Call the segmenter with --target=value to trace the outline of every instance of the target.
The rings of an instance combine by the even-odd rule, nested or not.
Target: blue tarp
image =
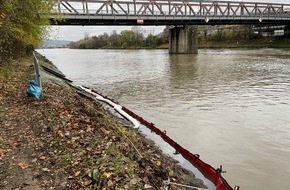
[[[42,89],[38,84],[37,82],[33,80],[29,80],[29,87],[27,88],[27,92],[28,96],[33,97],[39,99],[39,97],[40,97],[42,93]]]

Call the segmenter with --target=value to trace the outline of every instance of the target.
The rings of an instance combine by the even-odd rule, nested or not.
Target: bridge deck
[[[57,22],[52,22],[52,24],[71,25],[136,25],[140,24],[147,25],[182,25],[180,24],[196,25],[215,24],[213,25],[224,24],[290,24],[290,4],[264,3],[230,2],[217,1],[213,2],[187,0],[188,1],[168,0],[97,0],[56,0],[55,7],[56,13],[51,15],[51,21],[56,15],[60,15],[62,20]]]

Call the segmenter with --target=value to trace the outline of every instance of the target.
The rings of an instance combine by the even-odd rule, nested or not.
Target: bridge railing
[[[58,13],[62,14],[79,15],[77,14],[98,15],[116,15],[139,16],[180,16],[178,17],[187,16],[222,16],[224,17],[229,16],[233,17],[238,16],[263,16],[267,15],[276,16],[274,15],[289,17],[290,13],[286,11],[290,8],[290,4],[261,3],[233,2],[225,2],[221,1],[209,2],[202,1],[202,2],[190,0],[186,1],[170,0],[121,0],[81,0],[56,0],[55,8]]]
[[[238,13],[230,15],[226,15],[218,12],[218,13],[211,11],[212,12],[207,12],[203,14],[194,14],[190,13],[186,14],[175,14],[174,12],[170,14],[168,13],[170,12],[164,11],[163,12],[157,11],[152,12],[150,11],[146,11],[141,14],[135,15],[138,16],[146,16],[144,15],[151,16],[196,16],[282,16],[289,17],[290,15],[290,13],[286,13],[280,12],[272,13],[266,12],[268,13],[250,13],[238,14]],[[82,12],[82,9],[76,9],[77,13],[72,13],[66,9],[61,9],[60,13],[62,14],[81,15],[112,15],[131,16],[135,16],[134,12],[132,11],[131,11],[127,13],[117,13],[113,14],[103,10],[98,12],[98,14],[96,14],[97,9],[88,10],[90,11],[88,12]]]

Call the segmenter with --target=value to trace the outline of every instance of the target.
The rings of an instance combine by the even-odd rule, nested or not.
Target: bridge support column
[[[181,27],[175,26],[174,28],[170,29],[169,36],[169,53],[172,54],[192,54],[190,53],[196,54],[198,53],[197,40],[198,38],[197,27],[189,26],[186,25]]]
[[[284,31],[285,38],[286,37],[290,37],[290,24],[288,25],[286,25]]]

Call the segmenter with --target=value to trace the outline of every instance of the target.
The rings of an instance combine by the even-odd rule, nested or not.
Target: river
[[[232,186],[237,185],[246,190],[257,190],[290,189],[290,49],[221,49],[215,50],[205,49],[199,50],[199,55],[169,55],[167,50],[82,50],[60,49],[39,49],[38,51],[50,60],[70,79],[76,83],[93,87],[104,94],[116,100],[153,123],[162,130],[166,130],[168,135],[193,153],[198,153],[204,161],[216,168],[223,164],[223,169],[228,172],[222,175]]]

